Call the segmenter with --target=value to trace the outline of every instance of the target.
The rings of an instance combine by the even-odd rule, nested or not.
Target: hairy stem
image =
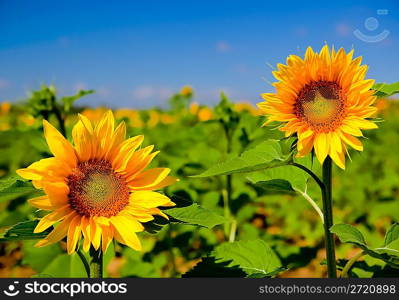
[[[229,238],[229,242],[234,242],[235,240],[236,233],[237,227],[237,222],[234,218],[231,223]]]
[[[366,254],[364,251],[361,251],[349,260],[344,267],[341,273],[341,278],[346,278],[348,277],[348,273],[349,271],[357,260],[361,257]]]
[[[90,267],[89,263],[88,263],[86,258],[80,249],[76,251],[78,252],[77,253],[83,264],[88,278],[90,278]]]
[[[309,169],[306,167],[300,164],[293,162],[292,162],[288,164],[296,167],[299,168],[309,174],[315,181],[319,186],[322,191],[323,191],[325,187],[323,181],[321,181],[319,177]]]
[[[90,255],[91,259],[90,260],[90,278],[103,278],[103,253],[100,246],[99,250],[95,250],[92,246],[90,250]]]
[[[335,250],[334,237],[330,230],[333,224],[332,198],[332,163],[331,159],[328,155],[323,164],[322,169],[322,177],[324,188],[322,191],[324,222],[325,239],[326,255],[328,271],[328,278],[336,278],[336,271]]]
[[[306,192],[302,192],[301,190],[297,189],[294,190],[297,192],[305,198],[311,205],[315,210],[319,216],[322,222],[323,224],[324,222],[324,216],[322,211],[317,204]]]
[[[169,223],[169,227],[167,233],[167,238],[169,258],[171,263],[171,276],[172,278],[176,276],[178,274],[177,269],[176,262],[176,258],[174,253],[173,250],[172,230],[172,225],[173,224]]]

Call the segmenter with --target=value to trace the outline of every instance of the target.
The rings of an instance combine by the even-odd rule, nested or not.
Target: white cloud
[[[231,51],[231,49],[232,49],[230,44],[226,41],[219,41],[217,42],[215,47],[217,52],[221,53],[225,53]]]
[[[135,88],[132,92],[132,94],[133,98],[141,101],[144,100],[154,99],[157,100],[164,100],[166,99],[173,94],[173,90],[171,88],[167,87],[158,86],[150,85],[142,85],[144,86],[139,86]]]
[[[345,23],[340,23],[335,25],[335,30],[339,37],[340,36],[349,36],[352,32],[353,31],[349,25]]]
[[[196,98],[198,103],[212,105],[219,103],[220,99],[221,92],[222,92],[231,100],[236,100],[234,99],[238,97],[238,95],[235,90],[229,87],[219,87],[215,88],[207,89],[202,89],[198,91]]]

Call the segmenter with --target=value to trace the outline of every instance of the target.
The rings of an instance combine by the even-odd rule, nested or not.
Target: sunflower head
[[[359,151],[363,151],[363,146],[358,137],[362,137],[362,129],[370,129],[377,128],[376,124],[369,120],[378,110],[372,106],[376,98],[371,88],[375,80],[365,79],[367,66],[361,64],[361,57],[353,59],[353,50],[347,53],[341,48],[337,51],[330,50],[326,44],[319,53],[315,53],[309,46],[303,59],[295,55],[288,56],[286,65],[278,64],[278,69],[272,73],[278,81],[273,84],[277,92],[261,94],[265,101],[257,104],[263,114],[269,118],[265,124],[275,121],[284,123],[280,128],[287,136],[296,135],[298,139],[297,148],[299,157],[305,156],[314,149],[316,155],[321,164],[328,155],[340,168],[345,169],[345,156],[347,152],[347,144]]]
[[[79,240],[83,238],[83,250],[88,251],[91,245],[96,249],[106,250],[110,242],[114,239],[136,250],[141,250],[141,245],[136,233],[144,230],[142,223],[153,220],[155,215],[167,216],[158,208],[176,205],[167,197],[155,191],[176,182],[175,178],[168,176],[170,169],[164,168],[146,169],[158,152],[152,152],[153,146],[140,148],[144,136],[138,136],[125,139],[126,129],[123,122],[114,129],[114,118],[112,112],[108,110],[97,124],[93,125],[88,118],[82,115],[72,131],[73,145],[67,140],[47,121],[43,122],[45,138],[54,157],[46,158],[34,163],[27,168],[18,170],[17,173],[24,178],[30,179],[36,188],[44,190],[45,196],[29,200],[32,206],[51,212],[41,219],[34,232],[41,232],[54,225],[54,228],[47,237],[37,243],[37,246],[45,246],[59,241],[66,237],[68,253],[72,253],[76,250]]]

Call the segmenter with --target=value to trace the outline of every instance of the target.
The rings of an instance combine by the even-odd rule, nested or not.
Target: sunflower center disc
[[[68,184],[70,191],[68,195],[71,207],[81,215],[90,216],[103,216],[107,217],[114,216],[124,208],[129,203],[129,189],[121,176],[114,172],[110,163],[102,160],[89,160],[89,161],[81,163],[74,169],[72,174],[68,178]]]
[[[297,117],[304,120],[317,131],[327,131],[334,130],[343,117],[344,107],[344,102],[342,98],[340,87],[335,82],[321,81],[319,82],[313,82],[304,86],[304,87],[300,92],[298,96],[297,101],[294,107]]]

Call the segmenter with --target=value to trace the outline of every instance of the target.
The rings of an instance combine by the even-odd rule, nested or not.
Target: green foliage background
[[[293,277],[325,277],[323,238],[323,227],[317,214],[302,195],[308,195],[321,206],[321,196],[316,184],[303,172],[291,166],[251,173],[237,173],[226,176],[229,167],[239,168],[243,165],[254,172],[258,161],[280,163],[290,151],[292,140],[282,140],[282,134],[275,127],[262,127],[263,118],[254,114],[254,108],[232,104],[223,94],[220,104],[214,108],[189,106],[192,94],[176,94],[170,100],[170,107],[163,110],[158,108],[130,112],[137,117],[122,116],[115,111],[118,121],[127,121],[129,136],[145,134],[145,145],[154,144],[161,152],[152,166],[168,166],[180,181],[164,191],[177,203],[179,207],[164,211],[171,216],[171,223],[161,219],[146,225],[147,231],[139,235],[145,251],[139,252],[114,243],[105,255],[105,276],[114,277],[237,277],[267,277],[272,276]],[[67,256],[63,242],[43,248],[33,248],[34,240],[22,240],[18,238],[32,228],[32,222],[44,214],[28,204],[26,200],[40,193],[28,182],[14,176],[15,170],[50,155],[42,133],[41,119],[48,119],[69,137],[78,112],[88,112],[83,108],[79,108],[73,101],[93,91],[82,91],[79,95],[57,99],[54,87],[44,87],[28,99],[9,108],[3,105],[0,116],[0,231],[3,235],[0,245],[0,277],[86,277],[83,265],[77,254]],[[380,106],[379,130],[365,131],[364,152],[349,151],[353,161],[348,161],[346,172],[334,167],[333,174],[334,212],[335,224],[346,223],[355,226],[367,242],[367,249],[374,249],[384,244],[384,236],[391,224],[399,220],[399,106],[397,101],[383,99],[376,103]],[[349,275],[356,277],[398,276],[399,272],[386,261],[374,256],[367,256],[355,264]],[[340,268],[354,255],[360,251],[358,242],[342,243],[338,243],[337,253]],[[301,162],[319,174],[319,164],[310,157]],[[21,227],[8,231],[15,223],[26,222]],[[103,110],[99,108],[90,110],[92,117]],[[140,118],[142,125],[134,125],[132,118]],[[264,144],[265,140],[275,140],[278,148],[272,143]],[[227,167],[217,163],[231,161]],[[154,122],[154,115],[158,115],[159,122]],[[338,235],[342,242],[348,241]],[[195,176],[207,171],[203,176]]]

